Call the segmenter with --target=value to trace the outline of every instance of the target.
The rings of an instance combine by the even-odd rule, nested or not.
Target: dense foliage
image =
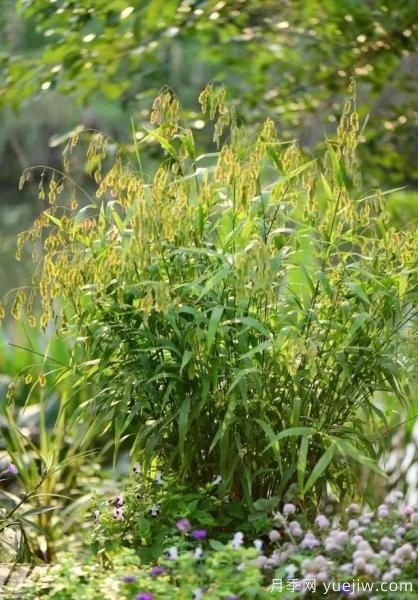
[[[418,538],[417,233],[416,153],[417,37],[416,6],[412,1],[302,0],[3,0],[0,16],[0,319],[0,597],[5,598],[72,600],[240,600],[279,597],[285,600],[330,597],[413,600],[417,593]],[[17,234],[17,269],[11,268]]]
[[[35,324],[32,307],[38,288],[43,308],[41,327],[56,317],[62,332],[69,329],[80,342],[89,360],[72,364],[83,374],[78,385],[91,384],[91,391],[79,414],[94,416],[96,428],[113,429],[116,448],[128,438],[133,456],[143,462],[145,469],[172,470],[191,486],[201,485],[221,475],[223,492],[251,503],[254,498],[291,494],[314,501],[328,486],[341,498],[353,488],[347,464],[354,460],[374,470],[374,444],[368,435],[371,421],[384,418],[374,392],[389,389],[402,403],[408,365],[405,350],[416,287],[413,232],[397,232],[388,226],[383,195],[378,191],[362,194],[356,152],[360,125],[356,109],[355,86],[353,81],[336,136],[320,146],[314,156],[305,157],[295,143],[281,143],[269,119],[254,138],[247,134],[225,102],[225,89],[208,86],[200,96],[203,112],[215,119],[214,138],[221,151],[198,156],[191,130],[182,126],[179,102],[166,89],[155,100],[151,119],[154,128],[141,133],[143,141],[156,140],[167,155],[150,179],[142,171],[138,142],[136,166],[129,163],[108,138],[94,132],[87,150],[87,166],[97,183],[97,199],[79,210],[78,203],[86,193],[67,175],[53,170],[48,181],[44,171],[39,196],[48,198],[50,207],[42,213],[32,229],[20,235],[18,252],[26,240],[44,239],[45,255],[34,255],[37,264],[31,291],[18,290],[11,311],[17,318],[24,306]],[[66,170],[80,132],[72,134],[63,153]],[[66,191],[71,198],[70,207],[57,205],[57,195]],[[110,151],[114,161],[105,163]]]
[[[378,600],[389,597],[410,600],[415,599],[418,529],[418,507],[404,505],[400,510],[399,497],[395,492],[375,511],[361,512],[359,505],[351,504],[344,515],[320,514],[311,522],[299,514],[295,505],[288,503],[266,520],[266,528],[258,538],[249,538],[238,530],[222,543],[208,530],[196,527],[196,523],[186,518],[172,520],[165,553],[150,565],[141,561],[132,550],[125,549],[109,552],[105,560],[92,562],[87,559],[82,565],[70,555],[62,556],[59,565],[38,574],[37,581],[31,581],[23,588],[27,598],[47,597],[58,600],[71,600],[82,596],[91,599],[162,600],[169,598],[204,600],[241,600],[253,598],[261,599],[279,596],[285,600],[305,598],[340,597],[370,598],[371,594]],[[128,495],[116,497],[105,513],[97,514],[98,528],[114,519],[116,526],[107,530],[107,542],[114,545],[115,530],[125,528],[125,538],[136,538],[149,516],[140,511],[132,518],[136,500]],[[126,525],[123,514],[124,507],[128,519]],[[123,518],[113,516],[118,509]],[[150,517],[158,520],[164,516]]]
[[[340,101],[350,76],[356,76],[361,83],[360,111],[363,118],[371,110],[367,141],[362,151],[367,164],[367,177],[374,181],[384,173],[386,180],[416,183],[417,173],[413,158],[416,148],[416,43],[418,33],[415,4],[409,0],[366,3],[348,0],[293,0],[289,2],[270,0],[207,0],[146,0],[76,1],[21,0],[6,3],[4,31],[4,75],[0,101],[4,105],[19,107],[25,98],[38,97],[54,90],[71,94],[93,108],[98,95],[130,107],[129,111],[147,108],[146,102],[162,85],[169,84],[189,103],[206,81],[212,78],[226,83],[233,92],[243,119],[255,123],[272,114],[280,122],[283,135],[288,139],[302,134],[304,143],[312,144],[322,135],[316,126],[318,116],[324,121],[328,116],[332,127],[341,108]]]

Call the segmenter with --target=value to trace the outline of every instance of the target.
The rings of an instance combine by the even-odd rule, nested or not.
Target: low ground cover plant
[[[172,598],[223,600],[278,597],[288,599],[330,597],[414,599],[417,584],[418,506],[405,505],[400,493],[392,492],[376,510],[362,510],[358,504],[350,504],[342,514],[317,514],[311,521],[292,503],[287,503],[269,515],[263,531],[255,539],[239,531],[230,532],[229,539],[222,542],[213,536],[213,527],[203,530],[201,522],[186,518],[170,521],[171,533],[166,538],[165,551],[155,560],[148,562],[140,558],[141,547],[137,540],[136,550],[126,548],[109,522],[113,520],[116,524],[127,523],[124,535],[135,540],[143,527],[140,511],[131,519],[135,504],[129,500],[129,487],[125,500],[120,494],[97,518],[94,527],[107,536],[111,549],[107,555],[100,553],[94,561],[88,560],[82,565],[73,555],[62,556],[58,565],[37,581],[27,582],[26,593],[28,598],[43,597],[65,599],[78,598],[83,593],[86,598],[153,600]],[[161,513],[153,519],[164,518]],[[115,536],[118,544],[113,544]]]
[[[337,132],[309,156],[294,143],[282,143],[270,119],[255,133],[246,131],[228,105],[224,88],[209,86],[199,96],[204,118],[214,131],[215,152],[201,155],[191,130],[182,122],[180,105],[171,91],[164,89],[155,101],[151,115],[152,129],[134,132],[135,161],[103,134],[92,133],[85,162],[97,185],[96,198],[80,188],[68,173],[42,169],[39,195],[50,203],[31,229],[19,237],[19,250],[24,243],[44,244],[44,252],[36,252],[33,287],[17,292],[11,310],[17,318],[24,309],[35,323],[34,301],[39,296],[42,304],[41,327],[54,318],[61,334],[69,332],[83,350],[85,360],[75,353],[70,366],[80,373],[78,385],[89,386],[89,398],[75,411],[75,418],[93,417],[98,430],[112,431],[116,449],[126,443],[147,474],[159,468],[194,489],[220,476],[220,493],[252,505],[255,499],[295,497],[308,508],[314,506],[324,492],[332,490],[341,501],[355,487],[353,462],[378,471],[375,459],[378,442],[369,436],[374,423],[385,421],[375,393],[386,389],[396,396],[400,406],[407,401],[406,374],[409,367],[405,341],[414,309],[416,258],[413,231],[396,231],[388,226],[384,194],[376,190],[364,194],[356,154],[360,131],[353,81]],[[150,176],[142,171],[141,144],[158,143],[163,159]],[[80,130],[70,134],[64,153],[64,171],[69,171],[71,154],[79,142]]]

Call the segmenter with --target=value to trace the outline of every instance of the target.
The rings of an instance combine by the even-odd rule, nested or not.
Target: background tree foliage
[[[21,107],[23,100],[55,89],[62,93],[70,93],[83,104],[94,107],[99,96],[121,104],[126,112],[135,112],[149,106],[149,100],[162,85],[170,84],[186,103],[191,101],[206,81],[212,78],[225,82],[235,98],[244,121],[258,121],[268,113],[277,118],[282,138],[302,137],[302,142],[311,145],[321,138],[324,126],[337,119],[341,111],[341,99],[349,77],[353,75],[360,81],[360,114],[363,119],[370,113],[362,153],[371,182],[375,184],[384,177],[386,182],[416,183],[417,170],[412,158],[416,149],[416,79],[418,60],[415,51],[417,37],[416,6],[414,1],[312,0],[248,0],[204,1],[182,0],[115,0],[104,3],[100,0],[77,1],[22,0],[8,3],[3,26],[8,38],[3,55],[4,66],[1,99],[3,106]]]

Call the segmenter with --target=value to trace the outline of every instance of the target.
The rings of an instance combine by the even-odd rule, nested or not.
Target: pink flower
[[[123,508],[122,507],[120,508],[116,508],[112,511],[112,515],[115,520],[117,520],[122,521],[124,518],[123,512]]]
[[[300,545],[301,545],[302,548],[311,549],[320,545],[320,543],[317,539],[312,532],[308,531],[305,536]]]
[[[191,528],[191,524],[189,520],[185,518],[183,518],[176,522],[177,529],[178,528],[182,533],[186,533],[189,532]]]
[[[6,473],[10,474],[15,475],[18,473],[18,469],[17,468],[13,463],[9,463],[6,469]]]
[[[330,527],[330,523],[329,521],[325,515],[318,515],[315,520],[315,524],[322,530],[328,529]]]
[[[402,510],[402,515],[407,516],[411,516],[414,512],[414,511],[413,507],[409,506],[405,506]]]
[[[281,536],[279,532],[275,529],[272,529],[269,533],[269,538],[272,543],[273,543],[277,542],[280,538]]]
[[[383,519],[388,517],[389,515],[389,509],[387,505],[385,504],[383,504],[379,506],[377,510],[378,517]]]

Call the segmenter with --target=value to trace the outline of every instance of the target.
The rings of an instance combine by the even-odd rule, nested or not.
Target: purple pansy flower
[[[207,531],[203,529],[197,529],[193,531],[192,532],[192,537],[197,540],[205,539],[207,536]]]
[[[150,576],[154,577],[158,577],[158,576],[163,574],[166,573],[167,569],[165,567],[159,566],[155,566],[150,569]]]

